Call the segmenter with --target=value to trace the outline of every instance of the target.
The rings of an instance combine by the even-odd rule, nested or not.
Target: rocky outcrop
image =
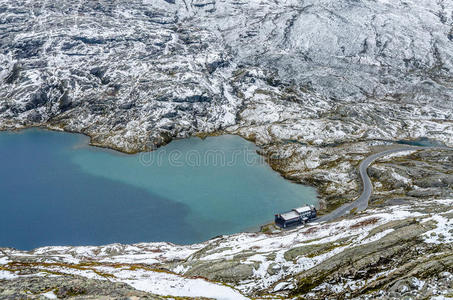
[[[413,152],[409,155],[385,158],[380,160],[370,167],[369,172],[375,187],[375,192],[373,196],[373,202],[377,205],[380,203],[390,203],[396,200],[417,201],[422,201],[428,197],[433,197],[444,198],[453,196],[453,187],[452,183],[453,177],[453,155],[451,150],[442,150],[430,149]]]
[[[149,299],[158,300],[167,298],[139,291],[124,283],[114,283],[109,281],[88,279],[80,276],[72,276],[67,278],[57,277],[52,278],[38,277],[26,277],[15,280],[0,280],[0,297],[3,299],[47,299],[52,298],[65,299],[69,298],[74,299]]]
[[[392,291],[391,286],[406,278],[416,277],[420,279],[430,278],[444,272],[453,272],[453,255],[451,246],[427,246],[423,244],[421,238],[425,232],[432,229],[432,224],[426,223],[418,223],[414,220],[413,222],[400,222],[391,227],[393,231],[377,241],[363,246],[351,248],[331,257],[322,264],[311,269],[300,276],[298,285],[294,292],[295,294],[306,293],[324,283],[326,287],[324,293],[330,297],[341,298],[356,296],[379,289],[388,291]],[[344,290],[339,293],[334,289],[334,284],[340,284],[344,281],[358,281],[366,283],[355,291]],[[383,228],[376,227],[377,232],[389,227],[385,224]]]

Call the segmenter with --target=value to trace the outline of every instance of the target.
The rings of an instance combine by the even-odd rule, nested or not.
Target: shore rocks
[[[21,278],[14,280],[0,280],[0,299],[48,299],[53,297],[60,299],[150,299],[157,300],[166,298],[151,294],[139,291],[124,283],[114,283],[109,281],[88,279],[83,277],[77,276],[66,277],[58,276],[50,278],[40,276],[36,277]]]
[[[219,261],[199,262],[191,262],[185,265],[186,267],[190,267],[190,271],[186,272],[185,275],[192,276],[201,276],[209,279],[214,281],[218,281],[234,283],[238,283],[241,281],[252,277],[254,269],[258,267],[257,265],[249,264],[242,264],[240,260],[235,261],[231,261],[217,260]]]

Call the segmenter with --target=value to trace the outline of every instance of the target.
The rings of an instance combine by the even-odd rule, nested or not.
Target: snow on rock
[[[50,291],[42,294],[40,295],[42,296],[49,299],[57,299],[57,296],[54,291]]]
[[[142,273],[135,271],[132,272],[120,270],[122,271],[115,271],[115,275],[118,281],[128,283],[136,289],[160,295],[167,295],[185,297],[204,297],[224,300],[249,299],[236,290],[225,285],[210,282],[203,279],[191,279],[163,272],[157,272],[143,271]]]
[[[425,220],[428,221],[435,221],[436,225],[436,228],[425,233],[424,235],[424,239],[426,243],[433,243],[437,244],[444,243],[453,243],[453,219],[444,216],[440,214],[436,214],[431,217]],[[453,213],[453,210],[446,213]]]
[[[0,280],[6,280],[4,279],[8,280],[18,278],[18,275],[12,272],[8,271],[0,270]]]

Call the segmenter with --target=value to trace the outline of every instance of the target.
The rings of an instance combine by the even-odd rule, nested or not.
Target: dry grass
[[[314,226],[309,228],[305,231],[301,233],[303,234],[310,234],[315,233],[319,231],[319,227],[317,227]]]
[[[370,225],[377,223],[379,220],[379,218],[373,217],[359,222],[350,226],[351,229],[356,229]]]

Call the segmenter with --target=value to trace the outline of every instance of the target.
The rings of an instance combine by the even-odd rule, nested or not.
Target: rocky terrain
[[[289,179],[318,187],[321,209],[328,211],[356,197],[360,189],[357,167],[362,159],[397,142],[425,137],[453,147],[453,2],[444,0],[435,1],[239,0],[234,0],[20,1],[0,0],[0,131],[38,126],[90,135],[92,144],[131,153],[161,146],[176,138],[223,133],[237,134],[255,142],[272,167]],[[281,233],[242,234],[214,239],[203,244],[183,247],[167,244],[114,245],[102,247],[55,247],[26,252],[9,249],[0,249],[0,295],[7,297],[128,297],[179,296],[225,298],[253,297],[370,298],[412,296],[425,297],[452,297],[452,150],[424,150],[380,159],[369,171],[375,189],[370,210],[332,223],[320,224]]]

